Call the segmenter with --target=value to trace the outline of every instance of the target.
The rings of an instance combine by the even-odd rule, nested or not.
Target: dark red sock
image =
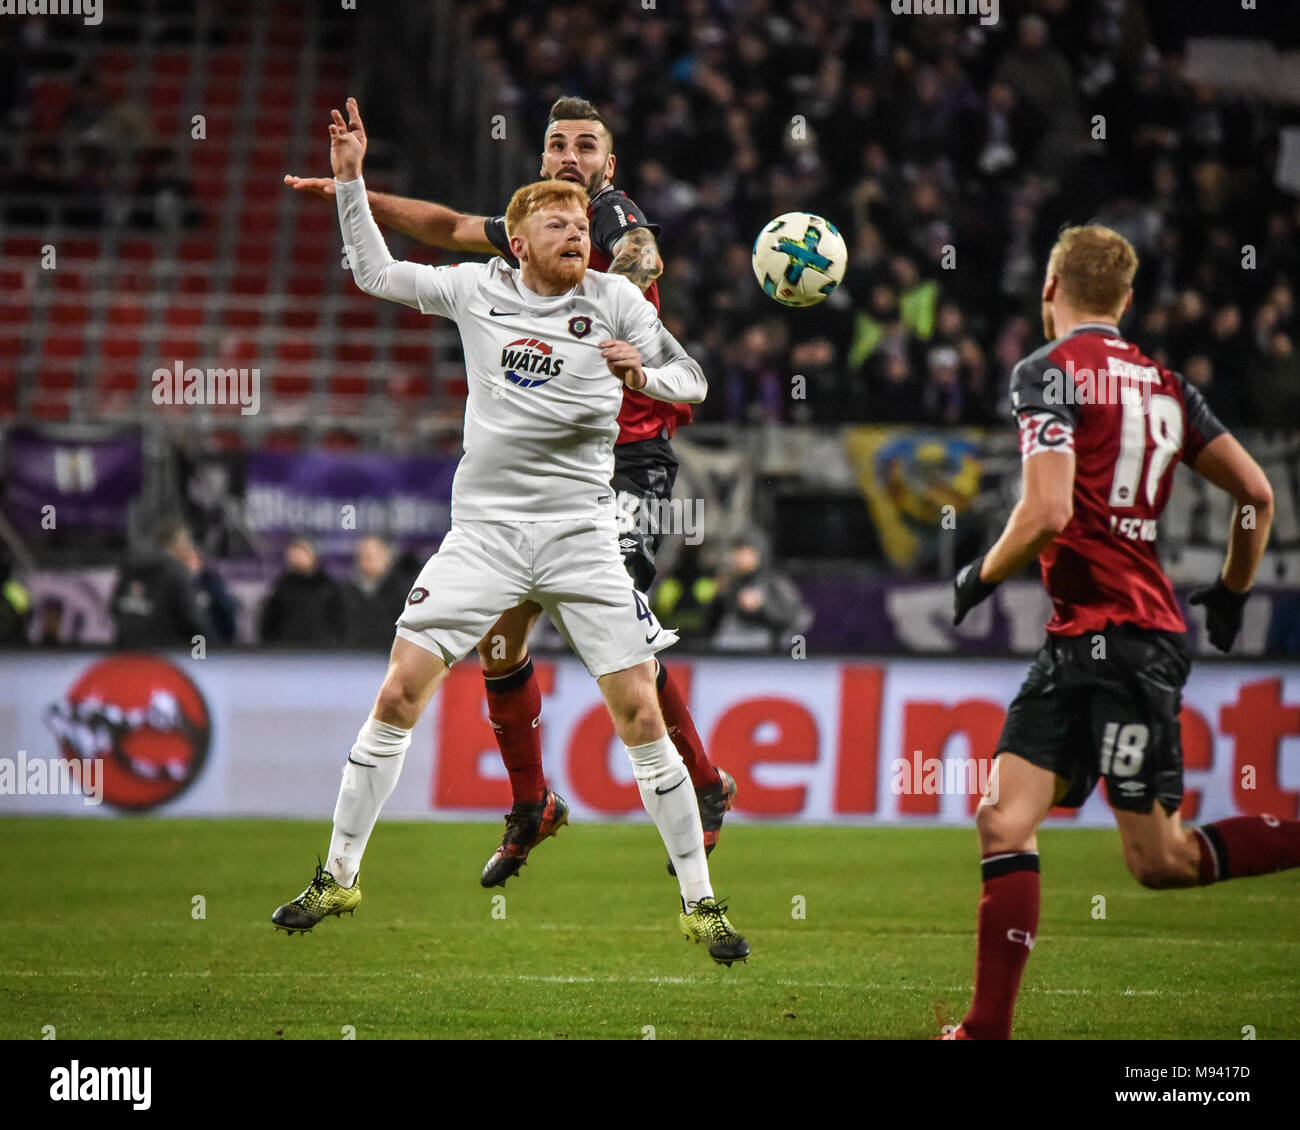
[[[1200,880],[1203,885],[1229,879],[1261,875],[1300,866],[1300,821],[1279,819],[1269,815],[1251,815],[1226,819],[1194,829],[1200,853]]]
[[[542,766],[542,753],[539,722],[541,710],[541,697],[530,656],[516,669],[499,676],[484,675],[489,717],[502,758],[509,774],[513,799],[517,804],[536,804],[544,799],[547,788]]]
[[[669,736],[684,762],[695,788],[719,784],[720,777],[706,754],[685,701],[676,684],[668,675],[666,668],[660,663],[657,682],[660,705]]]
[[[1040,895],[1039,858],[1036,852],[993,854],[982,859],[983,884],[978,916],[975,987],[971,1009],[961,1024],[973,1039],[1010,1039],[1015,1005],[1023,970],[1033,945],[1038,923]]]

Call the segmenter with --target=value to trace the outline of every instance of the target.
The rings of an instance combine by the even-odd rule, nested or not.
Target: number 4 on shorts
[[[637,619],[649,622],[653,622],[653,615],[638,590],[634,589],[634,598],[637,610]]]

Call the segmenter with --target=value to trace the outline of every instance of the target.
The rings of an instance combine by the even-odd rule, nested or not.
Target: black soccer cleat
[[[542,840],[556,834],[568,821],[568,805],[561,797],[549,788],[542,802],[529,805],[515,804],[505,818],[506,826],[502,841],[483,869],[480,882],[483,887],[503,886],[508,879],[516,875],[525,863],[529,854]]]

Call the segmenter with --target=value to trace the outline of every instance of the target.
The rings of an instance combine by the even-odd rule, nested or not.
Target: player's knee
[[[1129,850],[1125,855],[1127,867],[1139,884],[1145,888],[1155,890],[1171,889],[1191,885],[1197,876],[1189,873],[1183,861],[1170,853]]]
[[[994,851],[1015,851],[1024,850],[1032,839],[1035,829],[1031,826],[1025,827],[1024,823],[998,804],[980,804],[976,814],[976,826],[980,839],[982,851],[986,853]]]
[[[410,686],[398,673],[390,671],[378,693],[374,717],[389,724],[409,728],[415,725],[420,712],[421,698],[418,688]]]
[[[638,688],[637,692],[624,696],[609,705],[616,729],[625,744],[637,745],[655,741],[665,729],[656,696],[654,686],[651,682],[647,688]]]

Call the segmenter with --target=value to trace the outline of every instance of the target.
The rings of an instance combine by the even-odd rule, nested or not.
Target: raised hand
[[[360,177],[367,141],[356,98],[349,97],[347,101],[348,118],[347,122],[336,108],[331,110],[332,121],[329,128],[331,141],[331,165],[337,179],[352,180]]]

